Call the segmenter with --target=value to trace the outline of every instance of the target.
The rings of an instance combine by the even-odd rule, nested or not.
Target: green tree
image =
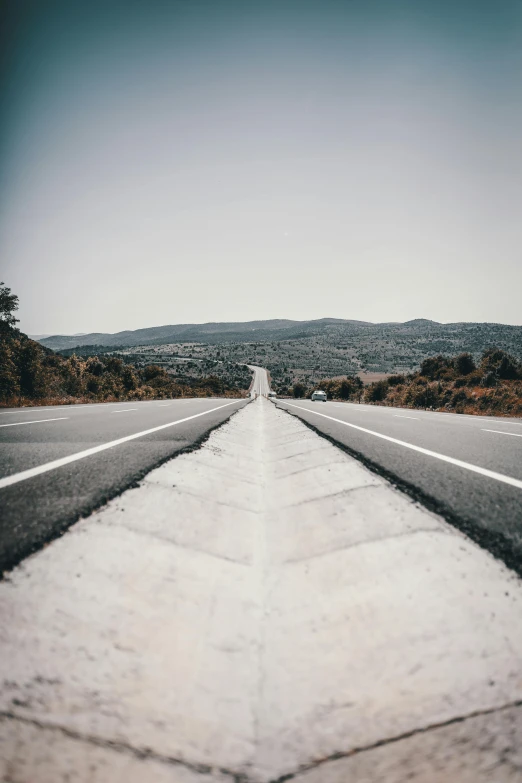
[[[476,369],[476,366],[473,357],[470,353],[462,353],[455,358],[454,362],[455,368],[458,374],[462,376],[468,375]]]
[[[14,315],[14,311],[18,310],[19,304],[18,296],[11,293],[11,289],[0,282],[0,330],[3,332],[8,332],[15,327],[18,320]]]
[[[484,352],[481,363],[481,367],[485,374],[489,372],[493,372],[497,378],[505,380],[514,380],[518,378],[522,378],[522,364],[514,357],[501,349],[491,348]]]
[[[387,381],[384,379],[371,384],[366,388],[365,397],[368,402],[378,402],[383,401],[386,397],[389,389]]]
[[[18,397],[20,393],[20,378],[16,360],[16,354],[13,348],[13,341],[5,339],[0,339],[0,399],[3,401],[8,401],[15,397]]]
[[[36,398],[45,396],[46,388],[46,374],[42,365],[43,353],[39,344],[32,340],[25,338],[22,342],[19,354],[20,392],[22,396],[29,398]]]
[[[436,356],[425,359],[421,364],[420,371],[420,375],[433,380],[439,379],[444,376],[445,372],[452,367],[452,360],[442,355],[438,355]]]
[[[296,383],[295,383],[292,390],[292,394],[294,398],[301,398],[305,397],[306,393],[306,387],[303,383],[299,382],[298,382]]]

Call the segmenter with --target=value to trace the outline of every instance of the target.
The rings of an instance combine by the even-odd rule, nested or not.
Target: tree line
[[[316,388],[326,391],[330,399],[340,399],[399,407],[424,408],[453,411],[460,413],[476,413],[518,416],[522,415],[522,362],[505,351],[494,346],[484,351],[478,364],[470,353],[462,353],[454,357],[439,355],[427,358],[422,362],[418,371],[408,374],[394,374],[363,387],[361,379],[357,377],[348,377],[344,379],[326,379],[319,382]],[[293,397],[304,398],[310,396],[313,390],[300,383],[295,383],[291,391]]]
[[[199,397],[218,396],[241,397],[243,393],[221,378],[212,376],[190,379],[185,378],[180,382],[162,367],[152,364],[139,368],[116,357],[108,355],[81,357],[74,354],[64,357],[44,347],[21,332],[16,326],[18,322],[14,314],[18,308],[18,297],[0,282],[0,404],[7,406],[67,403],[90,401],[143,400],[195,396]]]

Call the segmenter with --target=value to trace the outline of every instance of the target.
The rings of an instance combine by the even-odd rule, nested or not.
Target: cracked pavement
[[[201,449],[170,461],[15,569],[0,586],[0,779],[6,783],[134,783],[279,783],[294,779],[302,783],[401,783],[406,778],[417,783],[509,783],[522,780],[522,672],[521,581],[500,562],[288,414],[260,397],[215,431]]]

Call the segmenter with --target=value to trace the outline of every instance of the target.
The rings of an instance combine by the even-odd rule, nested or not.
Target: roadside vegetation
[[[140,362],[138,367],[126,358],[103,353],[84,356],[62,356],[32,340],[16,328],[17,319],[14,314],[18,308],[18,297],[0,282],[0,406],[64,404],[68,403],[158,399],[181,397],[245,397],[251,381],[251,374],[245,367],[237,371],[233,379],[215,372],[177,375],[157,363]]]
[[[435,324],[431,322],[418,321],[407,324],[352,326],[327,325],[316,335],[270,340],[268,332],[264,341],[247,340],[218,342],[199,342],[182,342],[114,348],[137,364],[143,359],[176,369],[176,364],[191,359],[193,366],[208,363],[208,367],[239,366],[244,363],[262,366],[270,372],[273,389],[280,395],[291,395],[294,386],[317,387],[323,381],[330,383],[346,377],[360,377],[364,384],[393,374],[408,375],[419,371],[423,361],[436,355],[455,356],[465,353],[471,354],[475,363],[479,366],[484,352],[492,345],[522,361],[522,326],[511,326],[496,324]]]
[[[522,363],[510,354],[498,348],[489,348],[477,363],[469,352],[453,357],[439,355],[425,359],[417,372],[406,374],[394,374],[363,387],[359,378],[323,380],[314,387],[326,390],[330,399],[343,399],[396,407],[419,408],[473,414],[522,416]],[[308,397],[314,389],[298,383],[289,390],[294,397]]]

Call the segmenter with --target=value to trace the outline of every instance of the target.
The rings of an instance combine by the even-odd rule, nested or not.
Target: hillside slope
[[[225,341],[239,341],[289,339],[322,333],[326,328],[340,326],[353,327],[372,326],[367,322],[329,318],[307,321],[296,321],[281,319],[275,319],[263,321],[189,324],[168,325],[114,333],[90,333],[78,336],[55,335],[40,339],[41,344],[54,350],[60,350],[85,345],[118,346],[128,347],[137,345],[160,344],[171,342],[204,342],[213,343]]]
[[[284,367],[298,369],[317,378],[359,372],[406,372],[418,368],[423,360],[436,354],[453,355],[468,351],[477,359],[489,348],[494,346],[522,359],[522,327],[491,323],[463,323],[443,324],[423,319],[417,319],[404,323],[371,323],[330,318],[302,322],[286,320],[258,321],[239,323],[164,326],[117,333],[113,335],[97,333],[71,337],[57,336],[41,340],[41,344],[56,350],[65,350],[83,346],[103,346],[127,351],[140,346],[153,348],[161,346],[170,356],[174,351],[186,356],[194,351],[194,344],[202,345],[201,357],[260,364],[275,372]],[[200,351],[196,350],[194,356],[200,356]]]

